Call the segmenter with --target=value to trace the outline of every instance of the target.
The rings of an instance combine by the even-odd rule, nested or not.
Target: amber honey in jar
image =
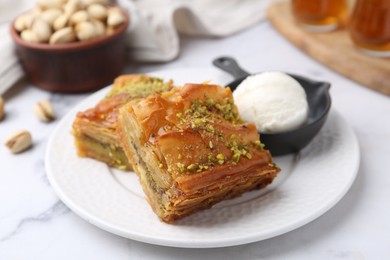
[[[390,57],[390,0],[357,0],[352,15],[349,28],[351,37],[354,43],[365,52],[371,55],[377,56]]]
[[[314,31],[330,31],[338,28],[344,26],[348,11],[348,5],[347,0],[292,0],[292,7],[293,13],[297,21],[306,29]]]

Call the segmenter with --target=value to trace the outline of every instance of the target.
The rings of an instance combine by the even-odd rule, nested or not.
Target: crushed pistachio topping
[[[222,165],[224,163],[225,159],[224,155],[220,153],[219,154],[218,153],[216,157],[217,159],[219,164]]]
[[[116,167],[120,170],[126,170],[127,168],[127,166],[125,165],[120,165]]]
[[[177,157],[179,161],[175,163],[174,167],[176,172],[188,174],[198,173],[207,170],[211,167],[215,167],[229,163],[237,164],[242,158],[249,159],[253,159],[255,153],[250,153],[251,149],[255,148],[259,150],[263,149],[264,145],[258,140],[248,143],[243,143],[244,138],[237,133],[226,136],[222,130],[219,130],[219,124],[225,120],[235,125],[239,123],[239,127],[243,123],[234,104],[233,99],[226,98],[221,100],[207,99],[200,100],[193,100],[188,108],[183,111],[176,114],[176,116],[184,126],[178,127],[178,129],[189,129],[197,131],[201,131],[201,135],[209,140],[205,145],[210,149],[208,154],[204,154],[195,162],[188,164],[181,160],[183,157],[180,153]],[[199,145],[192,144],[188,145],[184,145],[183,149],[188,152],[199,149]],[[228,155],[224,154],[225,148],[219,149],[222,144],[232,152]],[[173,169],[168,168],[168,172],[172,172]],[[241,126],[245,128],[246,124]]]
[[[253,142],[256,148],[256,149],[261,150],[263,149],[265,145],[264,144],[259,141],[261,140],[257,140]]]
[[[211,125],[207,125],[206,127],[206,131],[212,133],[216,132],[215,131],[214,127]]]
[[[129,93],[131,97],[137,98],[149,96],[158,92],[163,92],[167,91],[171,89],[173,85],[171,81],[164,83],[163,79],[158,78],[154,77],[150,77],[145,75],[142,75],[138,77],[129,78],[124,84],[124,85],[119,88],[113,88],[106,97],[107,98],[115,96],[121,93]]]
[[[181,122],[185,122],[185,118],[182,113],[178,113],[177,112],[176,117],[180,119]]]
[[[180,172],[183,173],[184,173],[185,169],[185,165],[182,163],[178,162],[177,164],[176,162],[177,167],[178,167]]]
[[[198,166],[195,164],[191,164],[186,168],[190,171],[194,171],[197,170]]]
[[[206,124],[205,118],[209,118],[212,114],[216,116],[219,116],[225,119],[235,123],[237,122],[241,122],[241,118],[239,117],[238,112],[236,108],[232,99],[226,98],[220,103],[217,103],[214,99],[198,100],[193,100],[190,108],[185,110],[185,115],[190,116],[194,118],[199,118],[204,120],[197,122],[199,123],[195,123],[198,127],[201,123],[203,127],[205,122]],[[212,131],[214,129],[209,129]]]
[[[239,153],[234,153],[232,159],[233,162],[236,163],[239,161],[241,154]]]

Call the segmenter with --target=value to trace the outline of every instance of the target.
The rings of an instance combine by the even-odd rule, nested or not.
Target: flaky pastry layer
[[[161,220],[169,223],[200,210],[207,208],[222,200],[236,197],[247,191],[264,187],[271,183],[280,170],[273,162],[271,155],[263,146],[259,140],[259,135],[254,125],[242,121],[234,104],[230,89],[215,85],[201,84],[187,84],[183,87],[174,88],[170,91],[134,101],[127,104],[120,109],[118,129],[119,140],[124,150],[139,178],[141,184],[151,206]]]
[[[112,89],[103,100],[102,100],[94,107],[78,113],[73,124],[73,133],[77,150],[79,156],[84,157],[89,157],[104,162],[110,166],[113,166],[123,170],[131,170],[131,166],[118,140],[116,133],[119,112],[119,108],[130,101],[135,99],[149,96],[153,94],[166,91],[171,89],[173,84],[172,81],[164,83],[162,79],[139,74],[122,75],[115,79]]]

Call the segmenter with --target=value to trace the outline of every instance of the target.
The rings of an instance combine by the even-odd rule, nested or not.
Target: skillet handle
[[[222,56],[224,57],[220,57],[213,60],[213,64],[217,67],[228,73],[233,76],[235,80],[244,78],[250,75],[250,74],[242,69],[238,64],[236,60],[230,57]]]

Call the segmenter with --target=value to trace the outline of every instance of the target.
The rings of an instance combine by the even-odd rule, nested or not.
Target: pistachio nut
[[[53,107],[50,101],[46,100],[42,100],[35,104],[34,109],[35,114],[38,119],[43,122],[49,122],[55,119],[55,115]]]
[[[16,154],[21,152],[27,149],[31,146],[32,142],[32,138],[30,133],[26,130],[21,130],[15,132],[6,138],[4,145],[13,153]]]
[[[88,13],[84,10],[79,10],[70,16],[69,23],[71,26],[79,24],[79,23],[87,21],[89,18]]]
[[[32,26],[32,30],[37,37],[39,42],[48,42],[49,39],[52,33],[52,30],[50,25],[42,19],[38,18],[36,19],[35,19]]]
[[[1,120],[3,119],[5,114],[4,104],[4,100],[0,95],[0,120]]]
[[[35,33],[31,30],[29,29],[25,29],[27,30],[22,31],[20,36],[21,36],[22,39],[27,42],[32,43],[37,43],[39,42],[38,38]]]
[[[77,37],[80,41],[88,40],[93,38],[96,37],[96,32],[94,24],[92,22],[88,22],[86,21],[84,22],[78,23],[75,28],[76,33]]]
[[[100,4],[91,4],[91,5],[87,7],[87,11],[90,17],[91,18],[100,20],[104,20],[107,16],[107,8],[104,6]]]
[[[109,26],[116,27],[124,22],[125,20],[124,14],[118,9],[116,8],[111,8],[108,13],[107,21],[107,25]]]
[[[55,8],[51,8],[42,12],[42,14],[40,16],[42,19],[50,25],[53,26],[54,21],[62,14],[62,11],[59,9]]]

